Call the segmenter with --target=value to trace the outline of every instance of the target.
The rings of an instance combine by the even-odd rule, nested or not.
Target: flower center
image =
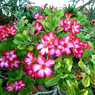
[[[56,50],[57,49],[57,45],[54,45],[54,49]]]
[[[68,27],[68,24],[65,24],[65,27]]]
[[[9,57],[12,57],[11,53],[10,55],[9,53]]]
[[[67,43],[64,43],[64,47],[66,48],[67,47]]]
[[[49,41],[52,42],[52,38],[49,38]]]
[[[72,26],[73,31],[75,28],[75,26]]]
[[[45,64],[41,64],[41,68],[44,69],[46,68],[46,65]]]
[[[8,33],[5,32],[2,34],[6,35]]]
[[[13,32],[13,30],[10,30],[10,32]]]

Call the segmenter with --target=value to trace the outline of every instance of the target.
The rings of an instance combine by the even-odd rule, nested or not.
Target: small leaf
[[[88,87],[90,84],[90,77],[88,75],[82,79],[82,82],[85,87]]]
[[[83,69],[87,74],[90,74],[90,72],[88,68],[87,69],[86,65],[84,65],[82,61],[79,61],[78,64],[82,70]]]

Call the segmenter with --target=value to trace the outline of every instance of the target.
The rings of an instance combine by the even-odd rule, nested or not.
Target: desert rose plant
[[[20,21],[16,21],[13,25],[9,25],[9,24],[6,26],[0,25],[0,79],[0,95],[41,95],[43,94],[56,95],[60,94],[61,95],[65,94],[70,95],[93,95],[93,93],[90,87],[90,81],[93,86],[95,85],[95,80],[93,74],[94,76],[95,71],[93,67],[95,65],[94,58],[94,52],[93,55],[87,59],[88,56],[85,56],[87,52],[89,52],[92,48],[91,42],[87,42],[86,43],[85,38],[80,40],[79,35],[81,32],[81,24],[76,20],[72,18],[72,14],[64,13],[63,9],[51,8],[47,8],[43,5],[40,9],[42,13],[43,14],[37,13],[35,13],[33,17],[36,20],[32,23],[28,23],[28,21],[25,16],[22,17]],[[87,60],[91,60],[90,59],[92,60],[92,68],[89,64],[88,66]],[[32,7],[31,4],[27,3],[26,8],[28,11],[29,7]],[[83,86],[82,88],[78,87],[80,84]],[[75,65],[76,63],[77,67],[76,69]],[[90,69],[93,68],[93,70]]]

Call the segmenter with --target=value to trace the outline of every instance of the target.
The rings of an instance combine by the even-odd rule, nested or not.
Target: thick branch
[[[89,1],[79,8],[79,11],[83,9],[86,5],[88,5],[92,3],[91,0],[89,0]]]

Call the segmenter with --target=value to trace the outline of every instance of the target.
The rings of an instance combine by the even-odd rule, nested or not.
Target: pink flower
[[[70,30],[72,21],[68,20],[64,20],[63,23],[63,27],[65,32],[68,32]]]
[[[14,36],[15,36],[15,32],[18,30],[12,25],[10,27],[6,27],[6,28],[8,32],[8,34],[10,34]]]
[[[43,15],[39,15],[38,19],[43,19],[45,17]]]
[[[55,37],[53,32],[51,30],[48,34],[44,34],[42,37],[42,40],[43,38],[46,42],[51,44],[53,40]]]
[[[43,5],[39,7],[41,8],[39,9],[44,10],[44,6]]]
[[[9,53],[7,50],[2,53],[5,55],[5,56],[7,60],[12,61],[17,58],[17,55],[15,53],[15,49],[11,49]]]
[[[38,64],[33,64],[33,70],[36,74],[36,78],[43,78],[46,74],[46,77],[51,77],[53,72],[51,68],[50,67],[55,64],[55,61],[52,59],[44,60],[46,59],[42,56],[40,54],[37,58],[37,60]]]
[[[82,50],[78,49],[77,52],[78,53],[74,53],[74,57],[81,58],[83,53],[84,53],[84,50]]]
[[[18,20],[17,20],[12,23],[15,25],[18,23]]]
[[[35,21],[37,22],[32,26],[36,29],[35,31],[36,33],[40,33],[41,30],[43,30],[43,26],[39,21]]]
[[[27,75],[30,76],[31,76],[32,79],[36,78],[35,77],[35,73],[33,72],[32,65],[25,65],[24,68],[24,73],[25,71]]]
[[[8,91],[19,91],[23,88],[25,88],[26,84],[22,82],[24,81],[22,79],[19,81],[15,80],[14,84],[12,86],[9,82],[8,86],[7,86],[4,88]]]
[[[62,53],[61,50],[60,39],[56,37],[55,37],[53,41],[51,42],[53,43],[48,46],[49,48],[49,53],[47,53],[51,56],[55,55],[54,54],[58,57],[61,57]]]
[[[51,10],[52,12],[56,9],[58,9],[53,7]]]
[[[74,36],[75,33],[80,33],[79,27],[80,29],[81,25],[82,24],[77,24],[77,22],[78,21],[74,20],[71,26],[71,32]]]
[[[34,19],[38,19],[40,15],[39,13],[35,13],[33,17]]]
[[[20,91],[23,87],[24,89],[26,85],[27,84],[23,83],[23,80],[17,81],[17,79],[14,83],[14,91]]]
[[[5,28],[1,28],[0,33],[1,31],[0,35],[2,39],[7,38],[5,37],[9,37],[8,30],[7,32],[6,26]]]
[[[64,13],[65,17],[66,15],[66,20],[70,20],[69,19],[72,15],[73,14]]]
[[[36,59],[33,57],[33,53],[29,51],[26,56],[26,57],[23,58],[25,63],[28,65],[30,65],[33,61],[34,63]]]
[[[12,69],[14,68],[18,69],[19,68],[19,64],[21,64],[21,61],[16,59],[14,60],[10,63],[10,67],[8,68]]]
[[[70,41],[70,36],[68,34],[67,37],[66,35],[64,39],[60,41],[60,43],[62,46],[61,50],[62,48],[62,53],[67,53],[65,54],[69,55],[71,54],[71,50],[70,49],[74,48],[74,44],[72,42],[68,42]]]
[[[31,7],[31,4],[29,3],[27,3],[25,7],[27,8],[27,9]]]
[[[9,68],[9,61],[5,58],[7,57],[4,56],[0,57],[0,68],[6,67],[4,68]]]
[[[48,43],[42,39],[42,43],[41,44],[37,44],[36,47],[37,50],[41,50],[39,53],[39,54],[44,55],[48,53]]]
[[[8,86],[5,87],[6,91],[14,91],[14,85],[11,85],[9,82]]]

